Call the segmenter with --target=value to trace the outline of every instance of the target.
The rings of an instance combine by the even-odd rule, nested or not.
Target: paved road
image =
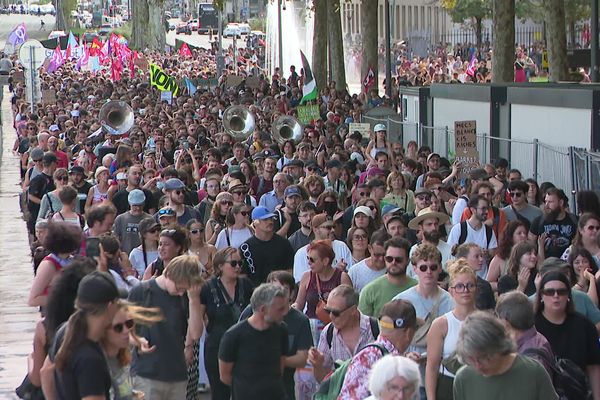
[[[14,14],[0,16],[0,50],[4,48],[5,42],[9,33],[13,30],[15,26],[24,21],[27,30],[28,38],[33,39],[47,39],[49,34],[53,29],[55,22],[55,17],[50,15],[39,17],[38,16]],[[40,32],[40,21],[43,19],[45,23],[45,30]]]

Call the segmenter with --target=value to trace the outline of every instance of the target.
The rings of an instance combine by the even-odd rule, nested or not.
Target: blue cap
[[[181,189],[185,187],[184,183],[179,179],[177,178],[169,178],[165,183],[164,189],[170,191],[170,190],[174,190]]]
[[[139,189],[133,189],[128,195],[128,203],[131,205],[142,205],[145,203],[146,197],[143,191]]]
[[[302,194],[300,190],[297,186],[293,185],[287,187],[284,192],[284,197],[294,196],[298,196],[302,197]]]
[[[260,220],[272,218],[276,215],[275,214],[269,211],[266,207],[262,206],[257,206],[259,207],[254,208],[252,212],[252,219],[255,220]]]
[[[389,213],[394,213],[402,210],[400,208],[393,204],[386,204],[382,209],[382,215],[385,215]]]

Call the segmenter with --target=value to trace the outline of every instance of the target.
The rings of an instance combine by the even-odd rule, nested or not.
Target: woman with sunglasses
[[[42,196],[40,204],[40,209],[38,214],[37,221],[51,219],[53,215],[61,210],[63,206],[62,202],[60,201],[59,194],[63,187],[68,186],[68,173],[66,169],[62,168],[57,168],[53,175],[53,178],[55,189]]]
[[[110,373],[111,379],[110,399],[121,400],[143,398],[143,393],[133,390],[133,384],[130,372],[130,365],[132,358],[131,345],[135,345],[140,353],[146,354],[155,350],[155,346],[149,347],[146,339],[138,336],[135,332],[135,325],[139,323],[148,325],[160,321],[164,318],[158,309],[150,309],[133,305],[121,300],[117,305],[118,309],[100,344],[104,352]]]
[[[505,233],[500,240],[497,252],[490,262],[489,268],[486,279],[492,286],[494,290],[497,290],[498,280],[507,273],[508,267],[508,262],[512,248],[520,243],[527,241],[528,237],[528,229],[525,223],[519,220],[515,220],[508,223],[506,227]]]
[[[192,219],[185,225],[189,232],[190,245],[189,247],[188,254],[196,256],[201,264],[203,265],[206,272],[212,276],[213,272],[213,259],[217,249],[212,245],[205,242],[204,237],[204,225],[200,222],[194,219]]]
[[[593,257],[595,261],[595,269],[600,265],[600,245],[598,240],[600,231],[600,218],[591,213],[585,213],[580,216],[578,223],[578,229],[572,244],[565,251],[561,257],[565,261],[569,258],[569,254],[572,249],[577,246],[585,248]]]
[[[476,300],[477,277],[475,272],[464,259],[459,259],[452,262],[448,267],[450,279],[449,293],[454,301],[455,306],[453,310],[435,319],[432,324],[427,336],[427,362],[425,376],[425,386],[427,400],[444,400],[453,398],[453,386],[454,375],[458,369],[456,354],[456,349],[460,328],[465,318],[476,310],[475,298]]]
[[[237,248],[249,238],[253,235],[252,231],[249,224],[249,217],[251,212],[249,208],[246,204],[235,204],[229,210],[226,219],[227,226],[220,232],[215,243],[215,247],[219,250],[226,247],[232,247]]]
[[[535,328],[548,339],[554,353],[559,359],[566,358],[578,365],[588,378],[588,383],[591,387],[594,400],[600,399],[600,348],[598,344],[598,332],[592,323],[586,318],[575,311],[570,282],[567,276],[558,271],[550,271],[543,276],[540,282],[535,303],[536,314],[535,319]]]
[[[352,265],[356,264],[365,259],[366,258],[370,257],[369,248],[369,237],[367,229],[358,227],[352,227],[348,232],[348,234],[346,242],[348,246],[352,253]]]
[[[170,261],[176,257],[184,254],[187,252],[189,243],[186,229],[176,225],[170,228],[162,230],[159,235],[158,252],[159,256],[155,261],[151,263],[145,271],[143,276],[143,280],[147,280],[162,275],[163,271]]]
[[[144,273],[148,266],[158,258],[158,253],[159,233],[161,229],[160,224],[156,222],[154,218],[146,218],[139,222],[138,229],[141,241],[141,245],[133,249],[128,256],[133,268],[137,271],[138,276],[144,276]]]
[[[213,267],[216,274],[201,288],[200,299],[201,303],[200,310],[200,317],[202,321],[206,321],[206,338],[204,354],[204,363],[211,387],[211,400],[229,400],[231,395],[230,387],[220,381],[218,365],[218,352],[221,339],[224,333],[237,322],[242,312],[249,303],[253,288],[251,281],[247,278],[241,276],[242,262],[238,249],[231,247],[227,247],[218,251],[213,258]]]
[[[518,290],[524,293],[528,296],[533,295],[536,291],[534,280],[537,274],[538,255],[537,246],[527,241],[513,247],[508,263],[508,267],[507,274],[501,277],[498,282],[498,295],[514,290]]]
[[[310,270],[304,273],[299,284],[299,288],[294,307],[299,310],[304,310],[306,305],[306,315],[312,319],[317,319],[317,307],[320,301],[326,302],[329,294],[333,289],[341,284],[352,286],[351,280],[348,274],[340,269],[332,267],[332,264],[335,258],[335,254],[331,246],[331,242],[327,240],[314,241],[308,246],[307,257]]]
[[[233,198],[231,194],[227,192],[222,192],[217,195],[211,211],[211,218],[206,222],[205,231],[205,239],[207,243],[214,245],[219,234],[226,225],[226,217],[229,210],[233,204]]]

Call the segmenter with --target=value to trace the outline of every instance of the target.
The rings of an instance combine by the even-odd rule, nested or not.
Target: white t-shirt
[[[140,277],[144,274],[146,268],[146,264],[144,264],[144,260],[143,253],[141,246],[139,246],[133,249],[132,249],[129,255],[129,259],[133,267],[138,273]],[[147,261],[148,266],[158,258],[158,251],[146,251]]]
[[[239,230],[230,228],[223,229],[218,235],[215,243],[215,247],[219,250],[229,246],[237,248],[249,238],[252,236],[252,233],[248,227]],[[227,234],[229,237],[229,244],[227,238]]]
[[[495,234],[492,229],[492,235],[488,245],[486,229],[484,225],[481,226],[479,230],[474,230],[468,222],[466,223],[467,229],[467,235],[464,243],[475,243],[485,250],[497,249],[497,240]],[[448,244],[452,247],[457,244],[460,238],[462,224],[458,224],[454,225],[448,236]],[[488,267],[488,260],[486,260],[481,270],[477,271],[477,275],[484,279],[487,275]]]
[[[453,208],[451,221],[453,225],[459,224],[461,222],[461,218],[464,211],[467,207],[467,202],[463,197],[459,197],[456,202]]]
[[[373,280],[385,274],[387,269],[385,267],[380,270],[374,270],[368,267],[366,261],[368,259],[364,259],[359,262],[353,265],[348,271],[350,277],[353,284],[354,289],[359,292],[369,283]]]
[[[308,265],[307,254],[309,244],[300,248],[295,254],[294,261],[293,274],[296,282],[300,282],[304,273],[310,269]],[[351,252],[346,243],[335,239],[332,244],[333,250],[335,254],[335,258],[332,264],[334,267],[342,258],[347,264],[347,268],[350,268],[353,261]]]

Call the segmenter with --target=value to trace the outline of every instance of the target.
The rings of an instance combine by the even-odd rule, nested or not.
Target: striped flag
[[[303,96],[300,103],[303,104],[308,101],[316,100],[318,92],[317,86],[309,63],[304,53],[300,50],[304,73]]]
[[[473,52],[470,62],[466,70],[466,74],[472,77],[476,74],[475,73],[477,63],[477,59],[475,56],[475,52]]]

